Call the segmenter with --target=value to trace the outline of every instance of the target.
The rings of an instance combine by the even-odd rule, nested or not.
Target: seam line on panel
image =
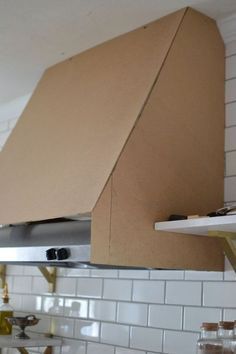
[[[112,212],[113,200],[112,196],[113,198],[113,175],[112,173],[110,177],[111,179],[111,187],[110,204],[110,218],[109,223],[110,221],[109,228],[109,254],[108,256],[110,260],[111,244],[111,236],[112,220]]]
[[[143,103],[134,123],[133,126],[128,135],[119,154],[110,174],[108,177],[107,181],[110,180],[109,179],[113,174],[119,161],[122,154],[126,147],[131,136],[139,121],[153,91],[158,81],[163,68],[171,51],[175,41],[184,21],[186,15],[189,9],[187,8],[186,8],[183,13],[182,17],[179,22],[179,23],[171,41],[168,49],[161,65],[158,71],[155,73],[154,80],[145,98],[144,99]],[[106,186],[107,182],[106,181],[106,183],[100,194],[96,203],[94,207],[95,208]]]

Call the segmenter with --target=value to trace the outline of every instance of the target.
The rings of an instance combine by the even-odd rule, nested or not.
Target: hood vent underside
[[[0,257],[1,263],[41,265],[60,266],[69,266],[86,267],[90,257],[90,233],[91,223],[89,220],[85,221],[72,221],[64,218],[56,220],[44,221],[37,223],[31,223],[19,225],[12,225],[0,227]]]

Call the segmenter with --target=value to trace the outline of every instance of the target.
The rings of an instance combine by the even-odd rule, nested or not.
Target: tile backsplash
[[[57,285],[55,294],[48,293],[48,286],[38,269],[33,267],[13,266],[7,266],[7,277],[11,298],[11,302],[17,314],[36,313],[41,320],[37,326],[32,329],[38,332],[50,332],[63,338],[63,347],[54,349],[54,354],[153,354],[157,353],[176,354],[194,354],[201,321],[236,320],[236,277],[227,260],[225,272],[166,271],[160,270],[98,270],[58,269]],[[226,161],[225,176],[225,203],[236,202],[236,41],[228,44],[226,49],[226,115],[225,148]],[[21,111],[30,96],[26,96],[21,99],[16,100],[7,106],[0,107],[0,148],[2,147],[14,126]],[[29,349],[29,353],[40,353],[40,349]],[[17,353],[16,349],[5,351],[5,353]]]
[[[161,270],[154,271],[124,270],[87,270],[58,268],[56,293],[52,294],[48,293],[47,283],[37,268],[25,266],[7,266],[7,278],[11,295],[11,303],[17,314],[35,313],[41,320],[38,325],[31,329],[37,332],[52,333],[65,339],[62,348],[54,348],[55,354],[95,354],[99,353],[126,354],[145,354],[162,353],[185,354],[195,353],[195,346],[199,333],[199,326],[204,321],[216,321],[236,318],[236,278],[226,260],[226,272],[169,271]],[[18,353],[12,350],[7,353]],[[29,351],[33,353],[39,351]]]

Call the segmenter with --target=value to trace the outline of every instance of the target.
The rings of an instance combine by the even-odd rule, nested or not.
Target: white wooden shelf
[[[61,339],[46,337],[45,335],[41,335],[30,333],[30,339],[16,339],[15,336],[15,330],[12,335],[10,335],[0,336],[0,353],[2,353],[2,348],[16,348],[17,351],[21,354],[29,354],[28,350],[26,348],[38,347],[42,347],[46,348],[41,352],[44,354],[52,354],[53,352],[53,347],[57,347],[62,345],[62,341]]]
[[[155,223],[155,230],[183,234],[213,237],[219,237],[222,246],[222,250],[228,258],[233,268],[236,273],[236,215],[226,215],[228,216],[211,217],[207,217],[174,221],[159,222]]]
[[[217,231],[232,232],[236,232],[236,215],[229,215],[227,216],[211,217],[207,217],[192,219],[181,220],[175,221],[169,221],[159,222],[155,223],[155,230],[172,232],[176,233],[193,234],[193,235],[206,236],[208,235],[209,231]]]

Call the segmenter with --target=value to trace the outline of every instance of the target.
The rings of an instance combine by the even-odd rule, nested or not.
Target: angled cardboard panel
[[[109,264],[109,248],[110,244],[111,208],[111,202],[112,180],[112,176],[111,176],[103,191],[95,208],[92,213],[91,234],[91,262],[96,263],[96,259],[100,259],[100,264]]]
[[[172,41],[185,10],[181,10],[167,17],[91,49],[53,67],[46,71],[28,105],[22,115],[13,133],[2,152],[0,180],[0,193],[2,202],[0,206],[0,224],[46,219],[77,214],[90,213],[94,207],[107,181],[152,86]]]
[[[154,221],[165,220],[171,213],[203,215],[223,205],[224,149],[224,46],[214,21],[189,8],[185,16],[154,88],[139,120],[113,172],[111,229],[109,255],[109,263],[119,265],[178,269],[223,270],[223,255],[218,240],[157,232],[153,228]]]

